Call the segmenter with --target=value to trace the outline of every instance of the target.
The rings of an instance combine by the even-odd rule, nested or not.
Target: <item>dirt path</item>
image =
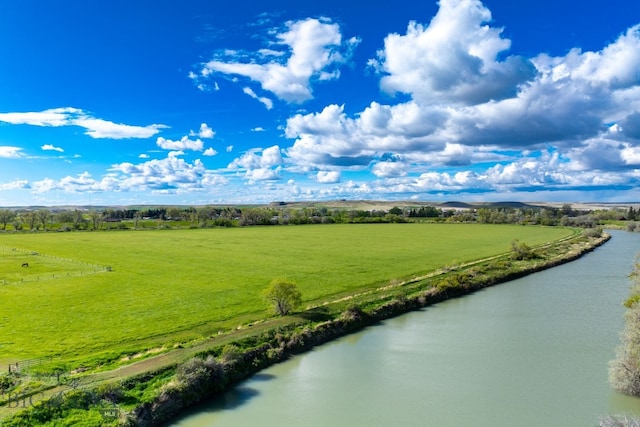
[[[111,370],[93,373],[82,376],[82,384],[86,386],[98,384],[102,382],[120,380],[169,367],[180,363],[199,353],[207,350],[213,347],[227,344],[249,336],[254,335],[279,326],[285,326],[293,323],[300,322],[300,318],[293,316],[282,318],[276,318],[257,323],[253,326],[248,326],[206,339],[188,347],[172,349],[164,353],[148,357]],[[444,274],[451,271],[468,267],[507,256],[509,252],[469,262],[446,268],[439,269],[424,275],[414,277],[408,280],[394,283],[371,290],[353,294],[324,302],[320,304],[307,306],[307,310],[341,302],[357,297],[374,294],[381,291],[400,287]],[[559,242],[555,241],[537,247],[542,248]]]
[[[165,353],[149,357],[111,370],[89,374],[83,377],[83,384],[87,386],[110,381],[120,380],[169,367],[181,363],[197,354],[213,347],[233,342],[239,339],[271,329],[278,326],[285,326],[289,324],[299,322],[300,318],[294,317],[269,319],[254,326],[249,326],[201,341],[192,346],[172,349]],[[391,284],[367,291],[353,294],[314,305],[306,306],[307,310],[345,301],[353,298],[372,294],[389,289],[396,288],[441,275],[456,269],[465,268],[478,264],[507,256],[508,252],[501,254],[457,265],[451,268],[441,269],[400,282]]]

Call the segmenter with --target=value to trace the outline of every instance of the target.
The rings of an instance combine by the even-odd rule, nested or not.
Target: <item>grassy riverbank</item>
[[[482,259],[472,257],[455,264],[447,263],[404,279],[394,280],[354,289],[348,294],[337,292],[330,297],[308,301],[308,308],[293,316],[262,321],[208,339],[193,346],[188,346],[140,363],[148,362],[145,366],[122,375],[105,373],[85,375],[86,384],[94,383],[75,393],[82,393],[84,404],[60,402],[55,412],[59,416],[67,417],[78,412],[87,419],[100,416],[100,405],[117,403],[120,419],[109,420],[115,425],[119,423],[153,424],[172,415],[193,402],[290,355],[388,317],[478,289],[572,259],[604,241],[572,235],[565,230],[562,242],[532,244],[532,258],[524,260],[514,260],[508,244],[500,251]],[[38,413],[46,419],[52,405],[37,404],[35,408],[26,411],[24,415]],[[28,425],[28,418],[14,417],[10,425]],[[200,356],[199,361],[192,360],[176,371],[176,367],[195,354]],[[526,227],[506,227],[512,231]],[[174,359],[167,357],[179,353]]]

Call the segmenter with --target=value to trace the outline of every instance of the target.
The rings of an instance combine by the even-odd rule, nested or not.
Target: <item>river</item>
[[[597,426],[601,416],[624,413],[640,416],[640,400],[613,392],[608,383],[608,364],[615,354],[623,324],[623,302],[629,291],[629,274],[640,245],[640,234],[613,231],[608,243],[576,261],[464,297],[448,301],[389,320],[322,346],[263,371],[224,394],[194,408],[168,425],[176,427],[313,426],[397,426],[550,427]]]

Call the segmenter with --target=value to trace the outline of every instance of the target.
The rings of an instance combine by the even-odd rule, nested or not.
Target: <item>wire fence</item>
[[[26,359],[17,361],[14,363],[9,363],[7,371],[8,373],[21,374],[29,373],[32,370],[37,367],[42,367],[46,365],[53,365],[54,360],[56,359],[52,356],[38,358]]]
[[[36,251],[0,245],[0,257],[9,257],[13,256],[20,258],[21,266],[26,269],[30,269],[36,261],[34,260],[30,266],[28,257],[37,257],[44,258],[55,263],[61,264],[66,268],[58,268],[56,271],[32,273],[28,270],[20,277],[4,277],[0,276],[0,285],[16,284],[63,278],[68,277],[75,277],[111,271],[113,269],[109,266],[90,263],[75,259],[40,253]]]

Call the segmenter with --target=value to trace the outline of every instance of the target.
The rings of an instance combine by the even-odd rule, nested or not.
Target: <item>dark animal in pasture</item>
[[[22,267],[29,267],[29,264],[25,262],[25,263],[22,264]]]

